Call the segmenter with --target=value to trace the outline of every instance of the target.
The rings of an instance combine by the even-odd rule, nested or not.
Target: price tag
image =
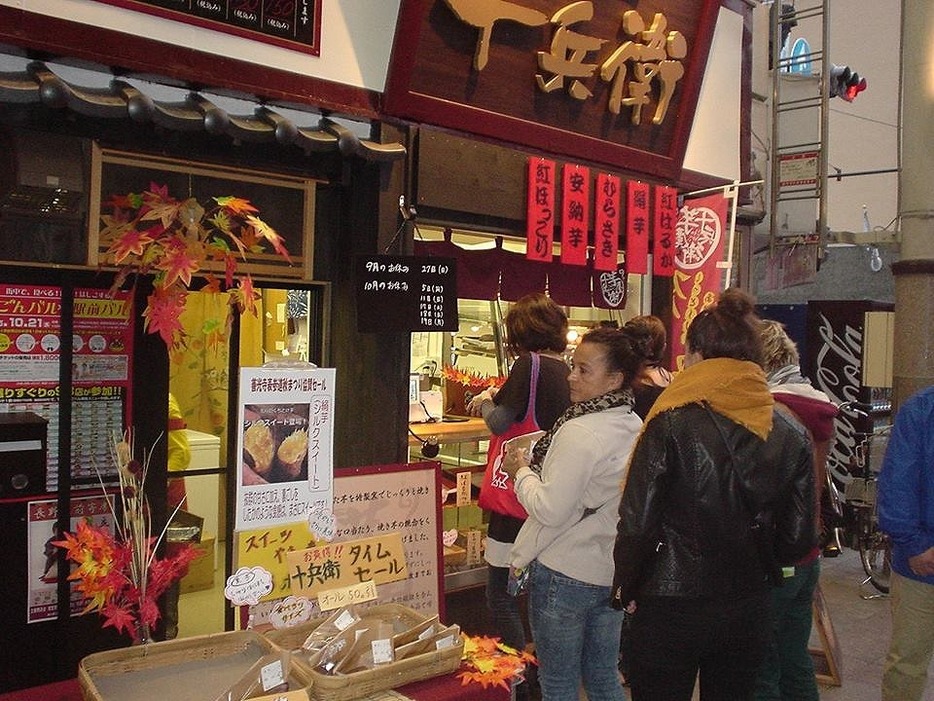
[[[340,588],[332,589],[318,593],[318,603],[321,611],[328,611],[341,607],[377,599],[376,583],[369,579],[368,581]]]
[[[455,645],[455,636],[449,635],[441,638],[436,641],[435,645],[437,650],[441,650],[449,648]]]
[[[340,615],[335,621],[335,626],[341,631],[346,629],[355,622],[355,618],[349,611],[345,610]]]
[[[277,660],[262,667],[260,673],[262,687],[264,691],[268,691],[273,688],[283,685],[286,681],[283,670],[281,660]]]
[[[374,664],[385,664],[393,661],[393,653],[391,641],[390,639],[380,639],[372,641],[371,646]]]
[[[468,471],[462,471],[457,473],[456,477],[457,481],[457,487],[456,506],[464,506],[471,503],[471,491],[472,487],[471,478],[471,473]]]

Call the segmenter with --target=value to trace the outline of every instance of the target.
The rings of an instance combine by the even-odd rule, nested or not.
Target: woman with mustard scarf
[[[629,682],[633,701],[690,701],[699,674],[701,701],[752,699],[756,673],[769,640],[769,607],[771,587],[782,580],[782,567],[793,563],[815,546],[812,457],[807,435],[793,419],[777,411],[760,365],[761,341],[752,298],[737,289],[726,290],[716,305],[699,313],[687,330],[685,367],[652,406],[632,456],[622,498],[615,551],[614,605],[631,612],[632,655]]]

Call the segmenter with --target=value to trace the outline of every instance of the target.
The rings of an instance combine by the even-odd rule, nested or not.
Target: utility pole
[[[934,173],[934,70],[934,55],[931,51],[930,38],[934,33],[934,6],[930,0],[902,0],[900,146],[901,170],[899,178],[900,260],[892,266],[895,282],[894,354],[893,363],[893,400],[896,408],[917,390],[934,384],[934,242],[934,188],[931,183]]]

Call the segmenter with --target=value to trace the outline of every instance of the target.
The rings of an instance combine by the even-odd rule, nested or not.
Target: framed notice
[[[316,56],[320,54],[321,7],[323,0],[97,0],[105,3],[255,40],[304,52]]]
[[[305,366],[281,368],[241,368],[238,410],[238,454],[240,458],[235,527],[239,531],[285,524],[306,519],[313,509],[329,510],[333,492],[333,434],[335,369],[319,369],[309,364]]]
[[[456,262],[454,258],[373,255],[357,257],[355,264],[355,284],[357,308],[357,328],[360,333],[375,332],[452,331],[458,330]]]
[[[443,614],[442,549],[440,534],[441,482],[438,462],[423,462],[410,464],[381,465],[339,471],[334,478],[333,510],[334,538],[328,543],[316,539],[304,522],[237,533],[235,569],[260,567],[272,573],[273,590],[261,598],[261,603],[251,609],[256,624],[266,621],[275,603],[291,595],[293,578],[301,579],[307,584],[312,584],[307,567],[298,572],[289,566],[288,553],[329,544],[335,553],[341,543],[361,544],[372,538],[401,538],[407,574],[405,578],[376,584],[376,603],[400,603],[428,615]],[[310,574],[316,591],[328,592],[345,585],[346,581],[335,578],[336,569],[321,562]],[[355,567],[349,574],[361,581],[364,573]],[[316,601],[311,616],[321,615]]]

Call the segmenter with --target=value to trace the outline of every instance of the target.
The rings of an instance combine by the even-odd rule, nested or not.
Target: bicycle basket
[[[876,479],[853,478],[850,482],[845,485],[844,495],[846,503],[858,506],[873,507],[876,501]]]

